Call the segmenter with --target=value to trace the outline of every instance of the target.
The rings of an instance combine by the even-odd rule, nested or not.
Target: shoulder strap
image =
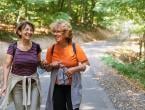
[[[51,57],[53,55],[55,44],[53,44],[51,50]]]
[[[36,44],[36,46],[37,56],[39,54],[39,50],[40,50],[39,44]],[[32,44],[33,46],[33,41]]]
[[[72,43],[73,51],[76,55],[76,47],[74,42]],[[51,50],[51,55],[53,55],[55,44],[53,44]]]
[[[77,56],[76,46],[74,42],[72,44],[74,55],[75,53],[77,62],[79,62]]]
[[[13,44],[13,56],[14,58],[15,54],[17,46],[17,42],[16,42],[14,43]]]
[[[76,46],[74,42],[72,43],[73,51],[76,56],[77,61],[78,61],[76,51]],[[55,44],[53,44],[51,50],[51,58],[53,55]]]
[[[76,47],[74,42],[72,43],[73,51],[76,55]]]

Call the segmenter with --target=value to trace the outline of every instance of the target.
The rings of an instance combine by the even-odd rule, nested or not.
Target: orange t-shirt
[[[86,61],[88,61],[88,60],[84,52],[81,47],[77,44],[75,44],[76,52],[76,54],[73,50],[73,48],[72,44],[70,44],[66,47],[64,48],[60,46],[57,44],[55,44],[53,50],[53,54],[52,51],[52,47],[48,48],[46,56],[46,60],[49,65],[51,62],[57,61],[61,61],[61,62],[64,66],[69,67],[77,66],[78,64],[78,62],[82,62],[82,63]],[[72,79],[73,78],[69,78],[69,84],[67,85],[71,85]],[[56,80],[56,85],[57,83],[57,78]]]
[[[52,47],[48,48],[46,56],[46,60],[48,64],[49,64],[54,61],[61,61],[64,66],[69,67],[77,66],[78,64],[78,62],[83,62],[88,61],[88,60],[83,50],[80,46],[81,45],[75,44],[76,52],[76,54],[74,53],[72,44],[71,43],[66,47],[64,48],[60,46],[57,44],[54,45],[53,53],[51,53],[52,51]]]

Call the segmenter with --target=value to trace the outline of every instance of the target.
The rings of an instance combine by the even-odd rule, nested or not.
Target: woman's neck
[[[58,45],[62,46],[60,47],[64,47],[68,46],[68,42],[58,42]]]
[[[20,39],[19,41],[22,45],[26,46],[31,45],[32,42],[29,40]]]

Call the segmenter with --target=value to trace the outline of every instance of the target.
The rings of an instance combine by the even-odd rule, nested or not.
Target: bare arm
[[[73,74],[77,72],[85,71],[86,69],[87,64],[89,66],[90,65],[88,61],[82,63],[81,64],[80,62],[78,66],[73,67],[69,68],[66,72],[67,76],[69,77]]]
[[[55,68],[55,69],[61,67],[61,62],[57,61],[51,62],[53,63],[47,64],[47,62],[45,61],[43,61],[43,66],[48,72]]]
[[[11,55],[7,54],[6,56],[6,60],[4,66],[3,70],[4,68],[3,80],[3,84],[2,88],[0,92],[0,95],[6,94],[5,93],[7,86],[8,79],[9,73],[11,66],[13,57]]]
[[[41,61],[41,53],[42,52],[38,53],[38,61]]]

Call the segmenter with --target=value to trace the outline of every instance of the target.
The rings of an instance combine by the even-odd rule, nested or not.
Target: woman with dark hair
[[[72,32],[72,28],[71,24],[67,21],[63,20],[58,20],[50,25],[50,27],[57,43],[53,44],[50,48],[48,48],[46,56],[46,63],[45,67],[47,71],[51,71],[51,79],[49,91],[47,100],[46,105],[46,110],[79,110],[81,99],[82,94],[81,92],[82,88],[81,81],[81,74],[80,72],[85,70],[87,65],[89,65],[88,59],[87,58],[84,52],[80,46],[79,44],[75,43],[72,42],[72,36],[73,38]]]
[[[25,21],[23,21],[18,25],[16,29],[16,33],[19,38],[20,39],[16,42],[9,45],[6,56],[6,61],[4,65],[4,70],[3,85],[0,92],[0,95],[4,95],[5,96],[2,104],[2,109],[5,110],[10,102],[13,101],[15,105],[15,110],[40,110],[40,85],[38,75],[36,74],[37,66],[38,66],[41,59],[40,58],[41,50],[40,45],[36,43],[31,41],[31,38],[34,32],[34,26],[31,22]]]

